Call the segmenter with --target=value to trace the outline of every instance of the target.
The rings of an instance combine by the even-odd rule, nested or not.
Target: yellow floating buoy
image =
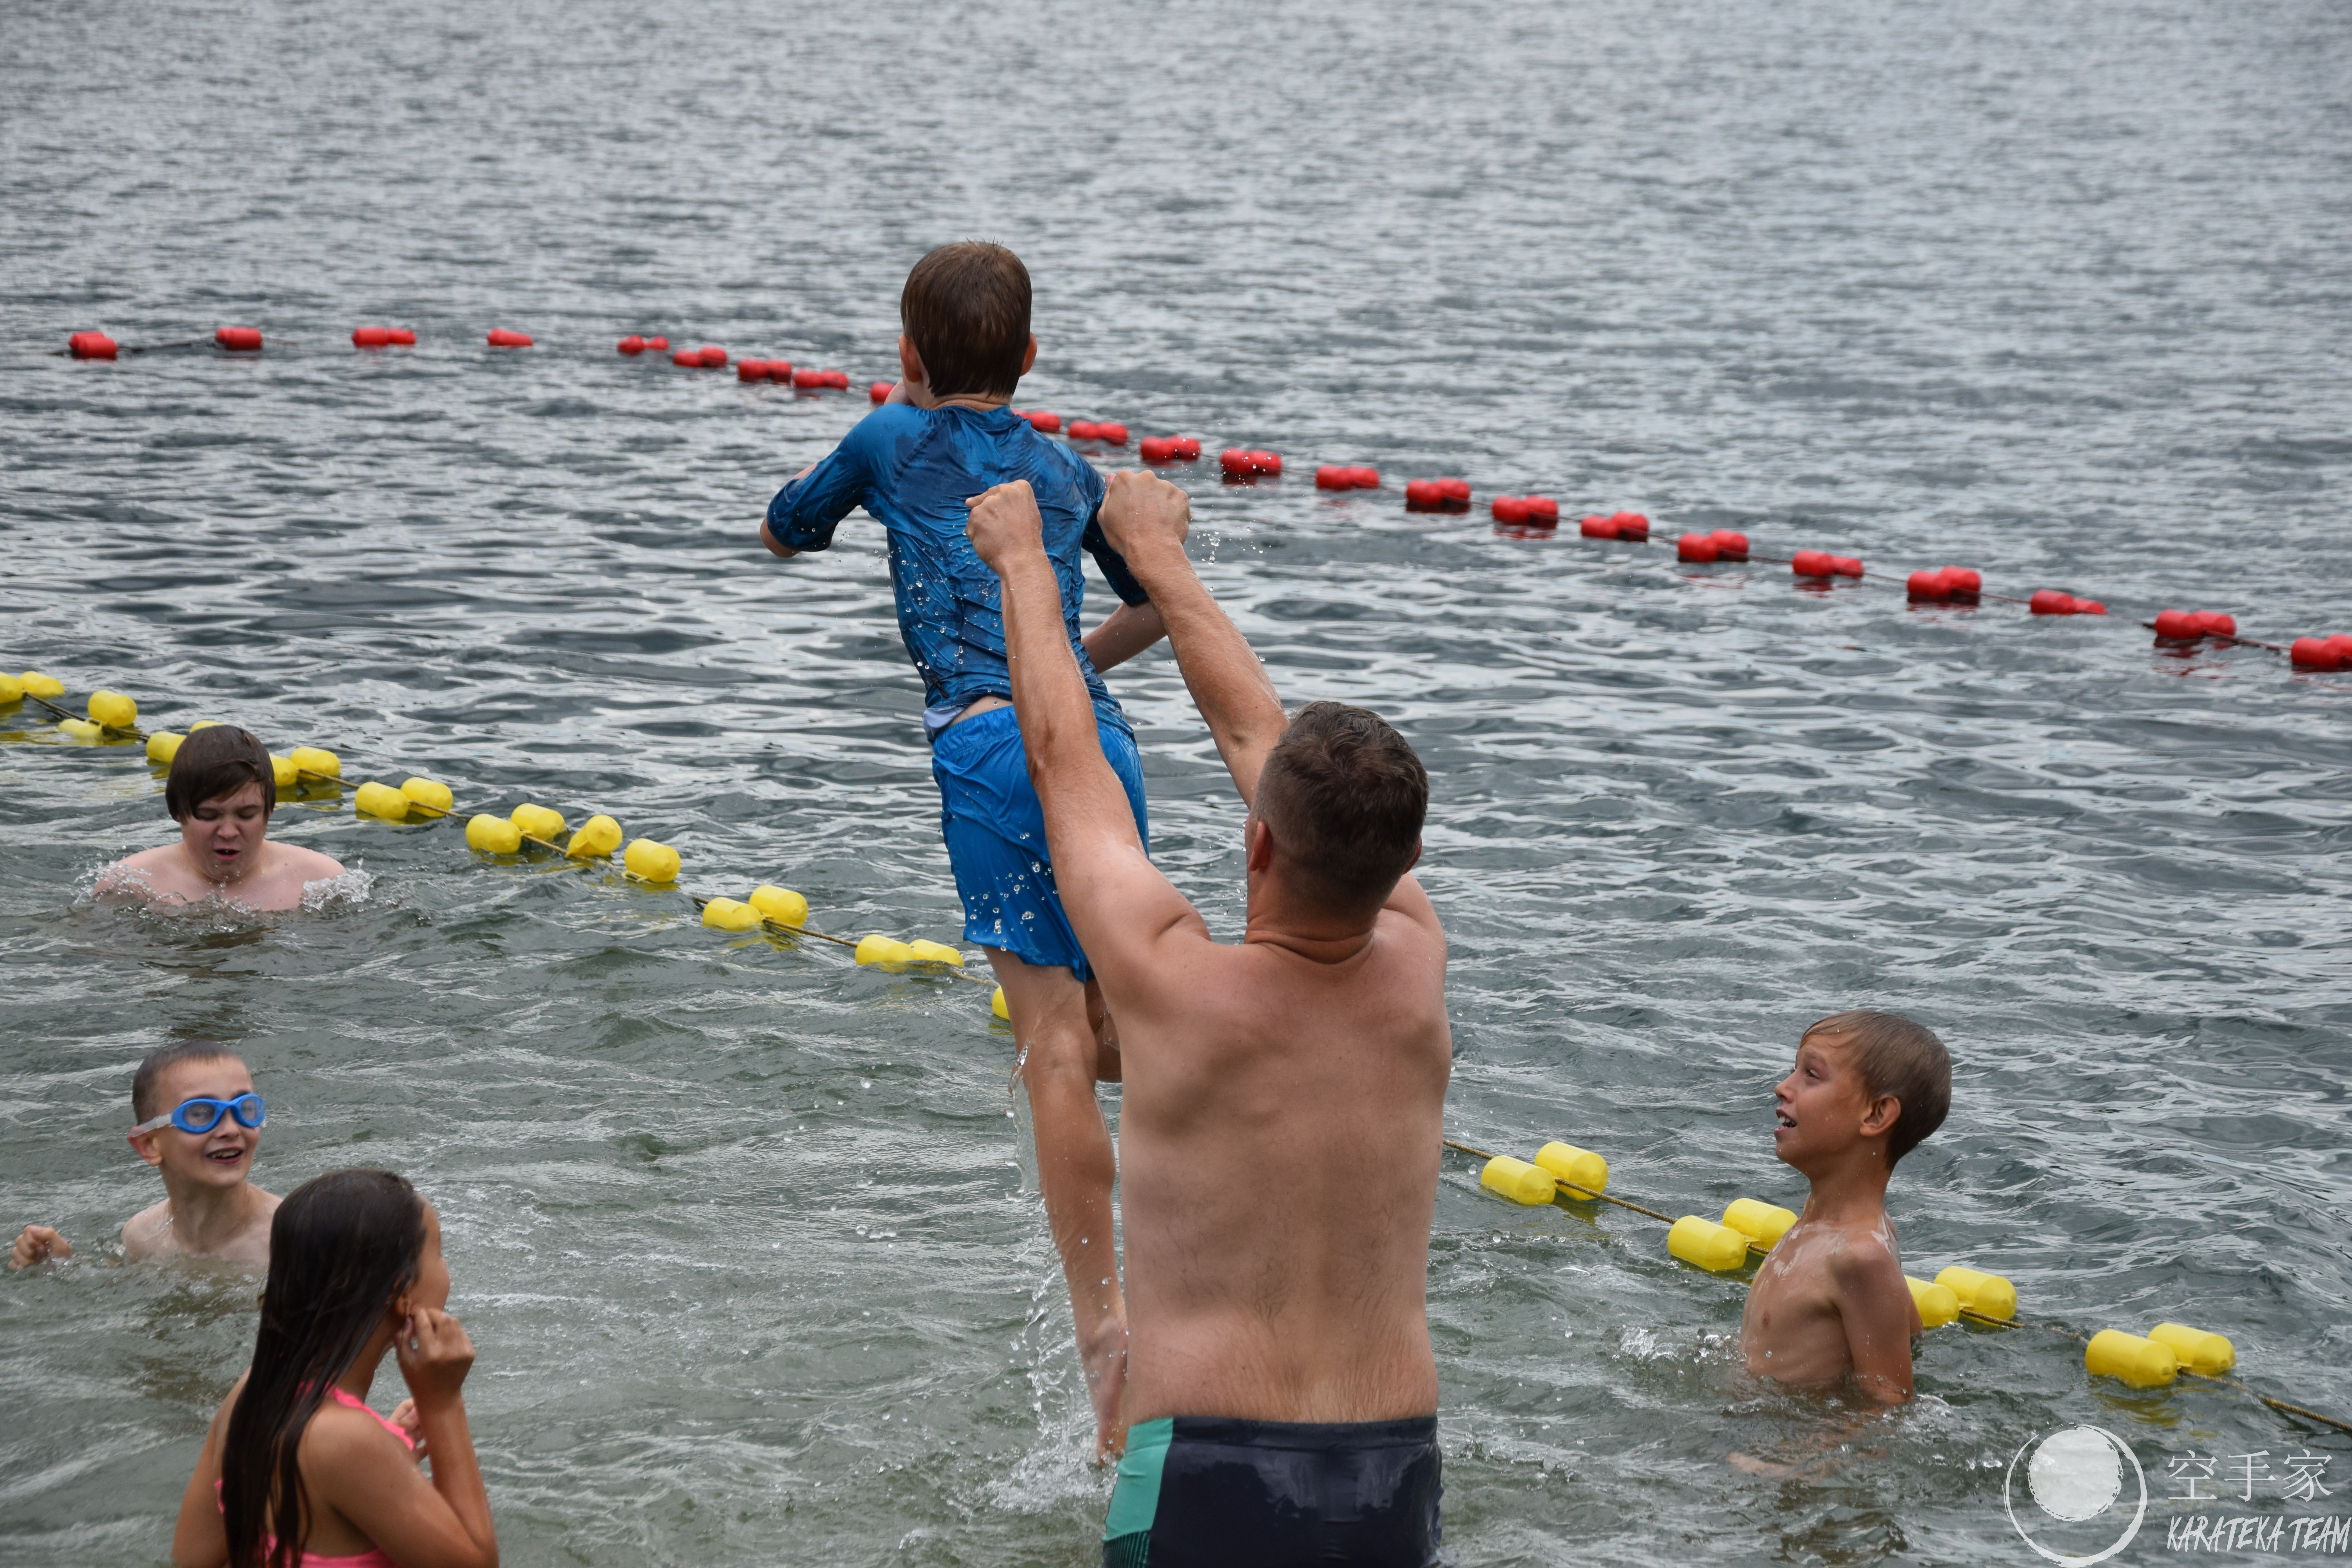
[[[184,735],[168,731],[157,731],[149,735],[146,743],[146,754],[151,763],[168,767],[184,742]]]
[[[1957,1320],[1959,1310],[1959,1300],[1949,1287],[1924,1280],[1906,1275],[1906,1281],[1924,1327],[1931,1329],[1946,1325]]]
[[[1696,1215],[1685,1215],[1675,1222],[1667,1237],[1671,1255],[1710,1272],[1726,1272],[1744,1267],[1748,1255],[1747,1237],[1738,1231]]]
[[[377,782],[365,782],[359,786],[353,796],[354,808],[360,815],[373,816],[391,822],[403,822],[407,818],[411,803],[408,797],[398,790]]]
[[[763,918],[797,927],[805,925],[809,911],[807,900],[796,891],[772,885],[764,884],[753,889],[747,902]]]
[[[59,721],[58,728],[68,734],[86,742],[95,742],[103,739],[105,730],[100,725],[85,719],[68,718]]]
[[[6,706],[21,702],[26,693],[23,682],[16,676],[0,673],[0,706]]]
[[[2008,1320],[2015,1315],[2018,1296],[2012,1283],[2002,1277],[1955,1266],[1940,1270],[1935,1281],[1952,1289],[1963,1308],[1994,1319]]]
[[[521,846],[522,833],[510,820],[488,814],[477,814],[469,818],[466,830],[466,838],[469,847],[480,852],[501,855],[517,853]]]
[[[960,949],[927,940],[918,940],[908,944],[913,957],[916,961],[961,965],[964,956]]]
[[[1509,1156],[1498,1155],[1490,1158],[1480,1173],[1482,1186],[1520,1205],[1533,1206],[1551,1203],[1557,1186],[1551,1173],[1538,1166]]]
[[[61,681],[37,671],[28,670],[23,672],[17,679],[24,692],[38,698],[54,698],[63,694],[64,689]]]
[[[290,757],[283,756],[269,752],[273,773],[273,784],[277,789],[298,788],[301,781],[298,768]],[[151,756],[153,750],[151,742]]]
[[[1608,1179],[1607,1161],[1597,1153],[1560,1142],[1550,1142],[1542,1146],[1536,1155],[1535,1163],[1548,1172],[1560,1183],[1598,1194],[1605,1191]],[[1565,1195],[1572,1199],[1580,1195],[1571,1191]]]
[[[566,823],[562,813],[530,803],[525,803],[517,806],[510,814],[510,820],[523,836],[552,843],[565,830]]]
[[[1002,985],[995,987],[992,996],[991,1009],[993,1016],[1000,1020],[1010,1022],[1009,1005]]]
[[[445,813],[452,809],[454,802],[453,793],[447,785],[419,777],[411,777],[404,782],[400,792],[415,804]]]
[[[1787,1208],[1741,1197],[1726,1207],[1721,1223],[1726,1226],[1739,1232],[1757,1246],[1769,1252],[1799,1217]]]
[[[714,898],[703,906],[702,923],[707,927],[733,931],[750,931],[760,927],[762,918],[759,910],[748,903],[726,898]]]
[[[340,757],[332,752],[320,747],[299,747],[289,753],[289,759],[298,769],[339,779],[342,773]],[[208,723],[192,727],[192,732],[194,728],[210,727]]]
[[[914,950],[907,943],[876,932],[861,939],[855,951],[856,963],[864,965],[908,963],[914,960]]]
[[[591,816],[572,837],[566,850],[567,857],[598,858],[607,857],[622,845],[623,832],[618,823],[609,816],[599,814]]]
[[[219,721],[208,720],[195,721],[190,724],[187,733],[192,734],[201,730],[218,726]]]
[[[665,884],[675,881],[680,868],[680,858],[674,847],[641,837],[628,844],[624,856],[624,867],[628,874],[649,883]]]
[[[2170,1346],[2112,1329],[2101,1331],[2089,1341],[2085,1352],[2085,1368],[2092,1375],[2114,1377],[2134,1387],[2156,1387],[2171,1384],[2177,1377],[2180,1363]]]
[[[130,729],[136,725],[138,710],[135,700],[123,693],[100,689],[91,694],[87,706],[89,719],[103,726],[114,729]]]
[[[2181,1369],[2205,1376],[2218,1376],[2233,1369],[2236,1361],[2234,1345],[2227,1336],[2169,1321],[2158,1323],[2147,1338],[2173,1351]]]

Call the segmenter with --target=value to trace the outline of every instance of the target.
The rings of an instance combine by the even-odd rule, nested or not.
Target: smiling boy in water
[[[1801,1038],[1795,1068],[1776,1088],[1775,1155],[1807,1176],[1811,1189],[1802,1215],[1769,1254],[1755,1276],[1744,1314],[1740,1343],[1749,1371],[1794,1385],[1824,1385],[1852,1379],[1865,1394],[1885,1405],[1907,1401],[1913,1394],[1912,1339],[1922,1328],[1904,1276],[1895,1235],[1885,1213],[1885,1194],[1895,1163],[1941,1125],[1950,1104],[1950,1068],[1947,1050],[1935,1033],[1898,1015],[1866,1010],[1843,1013],[1814,1023]]]
[[[161,1174],[166,1196],[128,1220],[121,1232],[126,1262],[208,1259],[266,1268],[269,1253],[269,1227],[279,1200],[248,1180],[267,1111],[243,1061],[213,1041],[186,1041],[151,1052],[133,1075],[131,1093],[134,1125],[126,1135],[131,1149]],[[52,1226],[28,1224],[15,1240],[8,1260],[13,1270],[73,1254],[70,1243]]]
[[[275,801],[275,775],[269,753],[249,731],[228,725],[211,725],[188,734],[173,761],[165,787],[165,808],[181,827],[180,841],[142,852],[108,867],[94,889],[99,896],[193,904],[216,900],[256,911],[299,908],[309,887],[344,874],[341,863],[317,851],[267,839],[268,826]]]
[[[1097,1420],[1097,1455],[1115,1443],[1128,1333],[1113,1242],[1114,1152],[1094,1086],[1121,1078],[1116,1044],[1087,962],[1063,909],[1048,858],[1045,826],[1013,710],[998,580],[975,554],[966,533],[969,500],[992,487],[1021,479],[1033,488],[1066,630],[1105,752],[1124,791],[1139,837],[1147,832],[1143,783],[1132,731],[1098,674],[1150,647],[1165,634],[1159,613],[1101,531],[1104,480],[1067,447],[1046,440],[1005,405],[1035,358],[1030,279],[1019,258],[1000,246],[964,242],[929,251],[911,271],[902,292],[901,383],[830,455],[786,485],[772,500],[759,538],[778,557],[826,548],[840,520],[860,505],[885,528],[901,637],[925,686],[923,722],[942,804],[941,829],[966,916],[964,937],[985,950],[1003,986],[1033,1112],[1042,1192],[1074,1307],[1078,1351]],[[1082,552],[1091,554],[1122,602],[1094,631],[1081,637]]]

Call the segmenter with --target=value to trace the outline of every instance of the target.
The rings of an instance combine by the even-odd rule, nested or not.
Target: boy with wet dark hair
[[[1950,1106],[1950,1063],[1945,1046],[1932,1031],[1900,1015],[1862,1009],[1832,1016],[1811,1026],[1801,1038],[1794,1069],[1776,1089],[1775,1155],[1806,1175],[1811,1187],[1803,1213],[1770,1252],[1754,1278],[1743,1321],[1742,1347],[1749,1370],[1793,1384],[1831,1384],[1851,1377],[1863,1393],[1880,1403],[1902,1403],[1913,1394],[1912,1337],[1922,1329],[1902,1268],[1895,1231],[1885,1214],[1885,1193],[1894,1164],[1941,1125]]]
[[[146,1056],[134,1073],[131,1090],[134,1124],[126,1135],[131,1146],[163,1180],[165,1197],[128,1220],[121,1232],[126,1262],[214,1259],[263,1268],[268,1260],[269,1226],[279,1200],[248,1180],[267,1112],[246,1066],[234,1053],[210,1040],[190,1040],[166,1046]],[[9,1261],[12,1270],[73,1255],[71,1244],[51,1226],[26,1225],[12,1245]]]
[[[275,773],[269,753],[251,732],[230,725],[210,725],[189,733],[173,759],[165,790],[166,809],[181,827],[181,841],[131,856],[102,871],[95,890],[100,896],[194,904],[216,900],[259,911],[297,908],[310,886],[342,875],[345,868],[331,858],[310,849],[268,840],[266,832],[275,800]]]
[[[901,296],[900,384],[830,455],[787,484],[771,501],[760,539],[779,558],[826,548],[841,519],[860,506],[885,527],[899,630],[926,690],[923,724],[941,798],[941,828],[966,916],[964,938],[985,950],[1001,982],[1031,1103],[1043,1195],[1073,1300],[1078,1349],[1097,1414],[1098,1447],[1112,1439],[1126,1338],[1125,1311],[1112,1252],[1114,1157],[1095,1084],[1120,1078],[1116,1037],[1056,889],[1044,821],[1013,709],[998,580],[976,557],[965,532],[968,500],[998,484],[1025,480],[1037,498],[1068,643],[1083,676],[1104,752],[1110,758],[1139,835],[1146,830],[1145,792],[1131,729],[1099,674],[1154,644],[1164,633],[1158,613],[1100,530],[1104,480],[1066,446],[1047,440],[1005,405],[1034,361],[1030,279],[1019,258],[1001,246],[967,242],[931,250],[911,270]],[[1122,602],[1097,627],[1081,637],[1082,552],[1090,554]]]

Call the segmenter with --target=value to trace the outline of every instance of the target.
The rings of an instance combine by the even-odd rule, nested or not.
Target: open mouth
[[[1784,1110],[1776,1110],[1775,1115],[1776,1131],[1794,1130],[1797,1124],[1792,1115]]]
[[[240,1163],[246,1156],[246,1152],[241,1146],[231,1146],[206,1152],[205,1158],[208,1161],[226,1164]]]

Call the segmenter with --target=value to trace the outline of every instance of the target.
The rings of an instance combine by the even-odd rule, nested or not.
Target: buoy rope
[[[2352,1434],[2352,1423],[2271,1396],[2238,1379],[2225,1375],[2200,1373],[2184,1366],[2179,1369],[2180,1374],[2235,1388],[2278,1410]],[[2088,1337],[2061,1324],[2021,1318],[2000,1319],[1963,1305],[1958,1315],[1980,1326],[2006,1330],[2034,1327],[2086,1344]],[[1674,1217],[1653,1208],[1555,1177],[1555,1184],[1580,1195],[1578,1201],[1599,1199],[1672,1226]],[[1444,1147],[1483,1161],[1496,1158],[1493,1153],[1451,1138],[1442,1139]],[[1748,1250],[1758,1257],[1769,1255],[1769,1249],[1749,1239]]]

